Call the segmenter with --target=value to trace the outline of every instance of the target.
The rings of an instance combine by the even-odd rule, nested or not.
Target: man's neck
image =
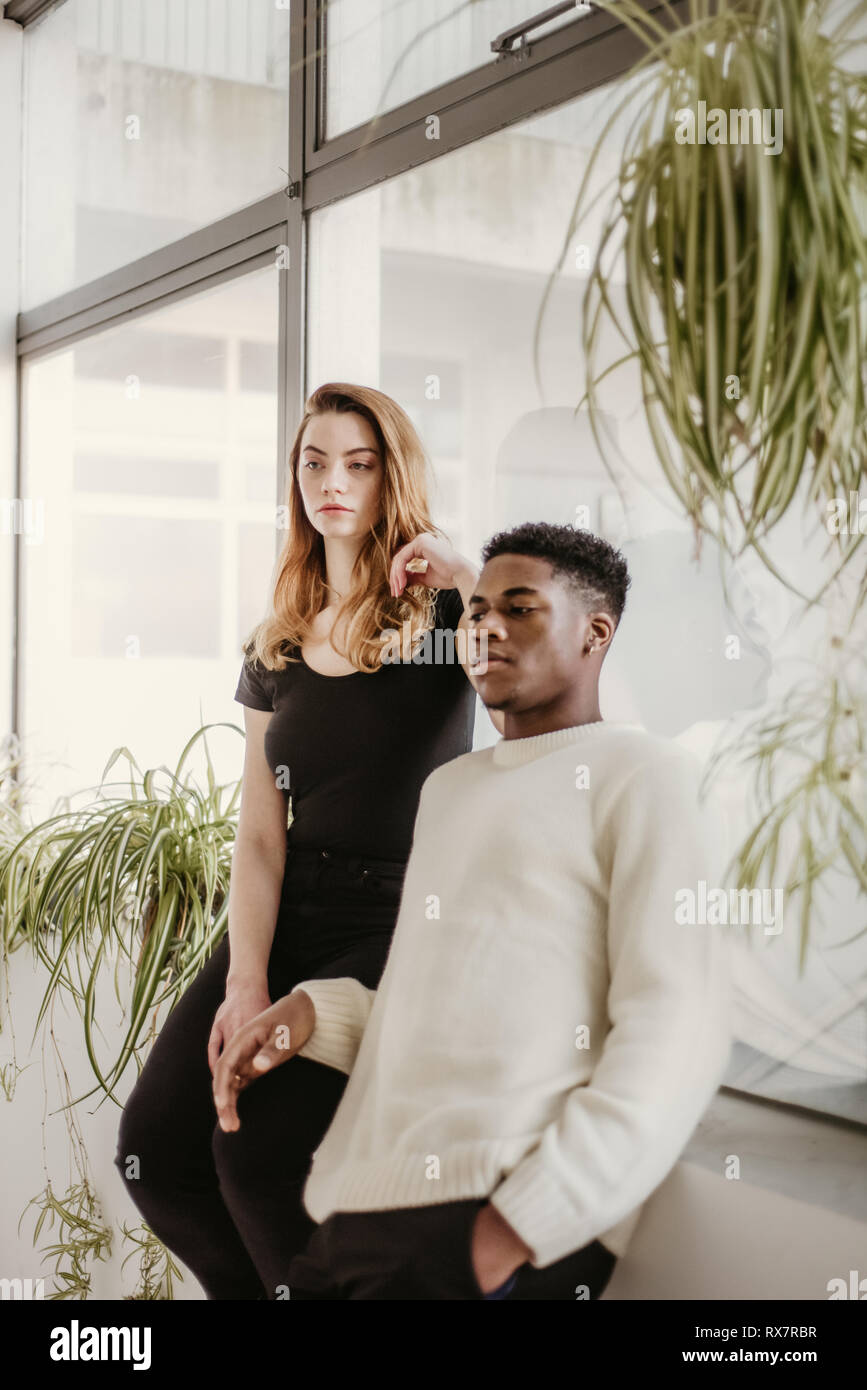
[[[562,729],[602,721],[597,694],[595,690],[581,699],[573,699],[568,704],[551,709],[542,708],[515,713],[505,712],[504,731],[503,738],[510,739],[532,737]]]

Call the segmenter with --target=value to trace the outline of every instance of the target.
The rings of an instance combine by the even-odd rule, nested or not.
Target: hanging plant
[[[139,1283],[135,1292],[126,1296],[126,1300],[174,1300],[174,1279],[183,1282],[183,1274],[167,1248],[145,1222],[132,1229],[124,1222],[121,1228],[124,1240],[132,1243],[134,1248],[122,1261],[122,1270],[131,1259],[138,1258]]]
[[[53,1278],[56,1286],[46,1297],[51,1300],[87,1299],[91,1292],[91,1265],[94,1260],[105,1260],[111,1253],[113,1232],[103,1219],[100,1203],[88,1179],[72,1182],[63,1196],[58,1196],[48,1181],[44,1190],[27,1205],[37,1207],[39,1213],[32,1240],[35,1247],[47,1219],[49,1229],[54,1229],[55,1219],[59,1223],[55,1241],[43,1250],[42,1262],[54,1259]]]
[[[722,768],[752,780],[757,808],[756,824],[735,851],[731,864],[739,887],[750,890],[766,886],[779,886],[787,897],[798,900],[799,970],[803,974],[816,905],[816,889],[820,881],[840,874],[854,881],[859,901],[867,892],[867,662],[858,652],[841,660],[822,678],[812,677],[789,692],[784,705],[761,715],[747,727],[733,730],[717,745],[704,774],[708,784]]]
[[[634,0],[600,2],[648,46],[592,154],[570,221],[563,253],[599,196],[609,197],[583,302],[588,414],[603,458],[611,446],[598,426],[600,385],[610,372],[631,359],[638,365],[648,426],[665,477],[699,533],[710,532],[734,555],[750,544],[773,570],[761,543],[800,495],[823,515],[860,486],[867,457],[865,374],[867,342],[867,75],[843,68],[850,29],[867,10],[859,0],[835,31],[823,32],[829,0],[747,0],[709,12],[701,0],[690,0],[689,21],[665,27]],[[606,134],[626,114],[626,134],[614,181],[590,200],[589,190]],[[616,305],[610,268],[619,257],[625,269],[625,312]],[[847,562],[864,537],[838,531],[839,563]],[[612,365],[607,333],[613,323],[624,342],[625,352]]]
[[[174,774],[166,766],[142,774],[128,749],[115,749],[102,775],[99,797],[82,808],[54,816],[36,826],[0,856],[0,911],[5,941],[11,946],[27,941],[50,973],[35,1026],[38,1030],[54,997],[62,990],[74,1000],[81,1014],[88,1057],[99,1087],[116,1100],[112,1088],[145,1041],[147,1022],[165,1002],[177,999],[221,939],[227,924],[231,854],[235,838],[240,782],[217,786],[205,736],[208,774],[207,793],[180,774],[193,746],[214,724],[199,729],[185,746]],[[98,985],[104,965],[114,965],[115,994],[126,1010],[126,1033],[111,1061],[100,1061],[96,1044]],[[104,794],[106,776],[122,756],[130,765],[129,794],[122,797]],[[132,981],[122,988],[120,977],[125,961],[131,967]],[[167,787],[160,787],[160,774],[168,779]]]

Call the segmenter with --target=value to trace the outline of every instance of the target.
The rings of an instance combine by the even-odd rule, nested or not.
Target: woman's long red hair
[[[408,416],[392,398],[372,388],[345,383],[326,383],[311,393],[289,457],[285,498],[278,521],[287,533],[274,569],[273,587],[268,612],[243,645],[246,656],[255,658],[268,670],[281,670],[301,657],[293,653],[310,634],[313,619],[323,606],[326,593],[323,537],[308,520],[298,484],[298,469],[303,433],[312,417],[331,411],[358,413],[370,423],[379,444],[384,468],[380,518],[361,546],[353,569],[350,590],[341,602],[337,617],[347,617],[344,654],[358,670],[378,671],[383,645],[380,635],[384,629],[400,629],[408,621],[413,642],[433,624],[435,591],[423,585],[408,586],[397,599],[391,595],[388,582],[389,567],[397,550],[422,532],[444,535],[431,521],[428,502],[428,460],[418,434]]]

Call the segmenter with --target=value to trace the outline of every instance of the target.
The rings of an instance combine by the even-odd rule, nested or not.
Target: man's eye
[[[509,609],[511,614],[518,614],[520,615],[536,611],[534,608],[514,606]],[[469,623],[476,623],[480,618],[484,616],[484,612],[474,612],[468,616]]]

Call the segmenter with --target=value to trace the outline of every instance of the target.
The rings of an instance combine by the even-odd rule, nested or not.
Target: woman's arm
[[[272,714],[247,707],[244,712],[246,739],[238,828],[233,855],[229,899],[230,966],[227,984],[251,979],[264,982],[275,928],[285,867],[287,836],[287,813],[285,795],[278,787],[265,755],[264,738]]]
[[[466,611],[480,572],[467,558],[461,555],[445,542],[432,535],[422,533],[398,551],[393,559],[390,574],[391,593],[397,597],[408,582],[407,563],[414,559],[428,561],[422,581],[434,588],[457,588],[465,608],[458,626],[458,631],[463,633],[463,646],[468,658],[460,663],[467,678],[475,690],[469,663],[471,628]],[[487,713],[498,732],[503,735],[505,731],[505,718],[502,711],[488,709]]]
[[[265,758],[264,737],[272,713],[246,707],[245,712],[246,741],[238,829],[233,853],[229,895],[228,926],[230,958],[225,1001],[217,1012],[208,1045],[208,1058],[212,1074],[221,1050],[238,1029],[271,1005],[266,974],[277,918],[285,866],[286,846],[286,801]]]

